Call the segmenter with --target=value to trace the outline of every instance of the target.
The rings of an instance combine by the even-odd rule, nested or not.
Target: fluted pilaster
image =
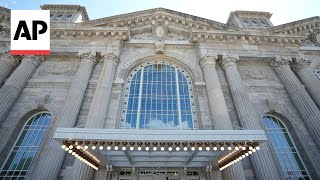
[[[247,88],[243,82],[239,72],[236,66],[236,62],[240,59],[238,56],[227,55],[223,55],[221,61],[220,61],[222,66],[225,71],[226,76],[228,81],[231,93],[238,116],[241,124],[243,128],[248,129],[255,130],[259,130],[263,129],[260,123],[260,120],[258,116],[255,112],[255,110],[250,102],[249,96],[247,92]],[[281,179],[281,176],[277,168],[276,163],[273,157],[267,144],[261,144],[261,150],[257,153],[253,154],[250,158],[256,175],[258,180]]]
[[[20,64],[17,68],[11,75],[3,86],[1,87],[0,92],[0,123],[2,123],[5,119],[8,113],[11,109],[15,102],[18,98],[25,86],[29,78],[30,78],[34,71],[44,59],[44,56],[23,56],[21,64]]]
[[[316,105],[303,86],[293,72],[290,67],[291,59],[284,57],[275,57],[270,63],[273,68],[274,68],[280,79],[280,80],[285,87],[292,101],[296,107],[306,125],[310,132],[318,147],[320,147],[320,112]],[[309,77],[303,77],[306,78],[311,78]]]
[[[96,63],[96,52],[80,52],[79,54],[81,63],[67,94],[62,112],[61,118],[58,122],[57,127],[70,128],[75,126],[77,119],[83,100],[93,68]],[[58,179],[65,155],[65,151],[62,150],[59,143],[52,139],[53,133],[50,138],[51,140],[45,150],[40,156],[40,160],[37,164],[35,170],[32,175],[32,179],[36,179],[40,180],[47,179]]]
[[[110,97],[112,88],[115,71],[118,63],[118,57],[114,52],[108,51],[101,54],[103,61],[103,67],[99,79],[90,108],[87,121],[85,127],[88,128],[104,128],[104,124],[106,119],[109,102]],[[87,165],[79,161],[75,161],[73,173],[72,178],[74,180],[87,180],[93,178],[94,170]]]
[[[0,52],[0,87],[6,78],[10,75],[13,70],[19,63],[21,59],[21,57],[19,56],[11,56],[8,50],[4,52]]]
[[[293,61],[291,65],[292,65],[292,68],[296,73],[304,85],[318,107],[320,110],[320,82],[318,78],[316,76],[314,72],[310,67],[310,65],[311,61],[306,59],[302,57],[296,57],[292,59]]]
[[[201,59],[200,63],[203,69],[206,85],[208,96],[210,108],[213,120],[214,129],[219,130],[228,130],[233,129],[231,121],[228,112],[226,104],[215,66],[219,56],[206,56]],[[245,180],[244,170],[241,163],[239,162],[228,168],[223,171],[223,176],[225,180]]]

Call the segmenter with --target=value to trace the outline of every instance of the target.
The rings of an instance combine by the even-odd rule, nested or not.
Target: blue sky
[[[225,23],[229,15],[230,11],[239,10],[264,11],[273,13],[271,20],[274,25],[282,24],[314,16],[320,16],[320,0],[266,0],[262,1],[258,0],[221,0],[217,1],[213,0],[0,0],[0,5],[12,9],[40,9],[40,5],[47,4],[79,4],[85,6],[87,9],[90,19],[94,19],[116,15],[131,12],[158,7],[162,7],[209,19]]]

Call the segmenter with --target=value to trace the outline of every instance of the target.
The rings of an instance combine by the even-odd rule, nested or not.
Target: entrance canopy
[[[216,167],[222,170],[246,157],[260,149],[259,145],[267,141],[267,137],[264,131],[260,130],[149,130],[115,129],[72,128],[58,128],[55,133],[54,139],[61,143],[62,148],[95,169],[100,166],[111,165],[114,167],[171,167]]]

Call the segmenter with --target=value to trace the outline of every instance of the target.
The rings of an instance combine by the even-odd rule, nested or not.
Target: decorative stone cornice
[[[93,28],[79,29],[81,28],[73,29],[66,29],[68,28],[62,29],[58,29],[52,28],[51,31],[51,39],[55,40],[56,39],[63,39],[61,40],[70,39],[74,40],[76,39],[80,40],[87,39],[92,39],[111,38],[109,37],[116,39],[124,40],[128,39],[128,32],[127,34],[128,29],[126,28],[120,28],[116,29],[112,28],[103,28],[105,29],[97,28]]]
[[[43,56],[29,55],[25,55],[27,56],[22,56],[22,62],[28,62],[32,64],[37,67],[38,66],[45,60],[45,57]]]
[[[224,69],[225,69],[230,66],[235,66],[237,61],[241,60],[239,58],[239,56],[230,54],[224,54],[220,57],[222,57],[220,61],[220,63],[223,68]]]
[[[78,56],[80,56],[80,61],[83,63],[95,63],[93,64],[97,63],[96,52],[97,51],[82,51],[78,53]]]
[[[208,65],[212,65],[214,66],[216,65],[216,61],[220,58],[219,57],[218,55],[206,55],[200,58],[200,64],[202,68],[203,68]]]
[[[111,61],[117,63],[119,62],[118,55],[119,57],[118,53],[117,53],[113,51],[103,51],[101,54],[102,59],[105,61]]]
[[[293,56],[291,65],[293,70],[297,72],[298,72],[306,68],[310,67],[311,61],[303,57],[294,57]]]
[[[273,58],[270,62],[270,64],[272,68],[277,68],[281,66],[288,65],[288,67],[291,63],[292,61],[293,60],[287,57],[283,57],[277,56]]]
[[[5,52],[0,52],[0,60],[4,61],[8,63],[12,66],[15,67],[19,64],[21,60],[21,56],[14,56],[10,55],[10,52],[8,51],[3,51]]]

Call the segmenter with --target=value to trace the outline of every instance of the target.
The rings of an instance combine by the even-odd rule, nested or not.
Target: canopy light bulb
[[[246,147],[244,146],[243,145],[242,150],[246,150]]]
[[[77,153],[73,152],[72,151],[72,155],[75,155]]]
[[[72,153],[72,150],[68,150],[68,153]]]
[[[252,152],[256,152],[256,149],[252,149]]]
[[[213,150],[216,151],[217,151],[217,147],[213,147]]]
[[[115,146],[114,149],[115,150],[117,151],[118,150],[118,146]]]
[[[176,147],[176,151],[180,151],[180,147]]]
[[[202,147],[199,147],[198,150],[201,151],[202,151]]]
[[[67,147],[66,146],[65,151],[68,151],[70,149]]]
[[[254,149],[259,150],[260,150],[260,147],[258,146]]]
[[[229,146],[228,149],[230,151],[233,149]]]
[[[236,145],[235,150],[239,150],[239,147],[237,146]]]
[[[79,149],[82,147],[79,145],[78,144],[76,148]]]
[[[184,151],[187,151],[188,148],[186,147],[184,147]]]
[[[138,150],[139,151],[143,150],[142,149],[139,145]]]
[[[85,144],[84,149],[88,149],[88,145],[86,145]]]
[[[210,147],[207,146],[206,149],[208,151],[210,151]]]
[[[77,154],[75,154],[76,159],[79,155]]]
[[[130,150],[133,151],[134,149],[133,145],[132,147],[131,145]]]
[[[157,151],[157,147],[153,147],[153,151]]]
[[[164,151],[164,147],[161,147],[160,150],[163,151]]]
[[[145,150],[148,151],[149,151],[149,147],[145,147]]]
[[[249,153],[245,153],[245,156],[249,156]]]
[[[226,149],[223,147],[220,148],[222,152],[223,151]]]
[[[171,151],[172,151],[172,147],[168,147],[168,150]]]
[[[124,147],[123,145],[122,150],[125,151],[126,149],[125,145]]]
[[[242,154],[242,158],[245,158],[247,156],[243,155]]]
[[[63,144],[61,147],[63,149],[67,148],[65,147],[67,146]]]
[[[96,148],[96,146],[92,146],[92,150],[95,150]]]
[[[250,145],[249,150],[252,150],[254,148],[251,146]]]
[[[195,151],[195,147],[191,147],[191,151]]]
[[[249,154],[252,154],[252,151],[248,151]]]
[[[111,150],[111,146],[107,146],[107,150]]]
[[[72,149],[73,147],[73,145],[71,145],[70,144],[69,149]]]
[[[99,146],[99,149],[102,150],[103,150],[103,146]]]

